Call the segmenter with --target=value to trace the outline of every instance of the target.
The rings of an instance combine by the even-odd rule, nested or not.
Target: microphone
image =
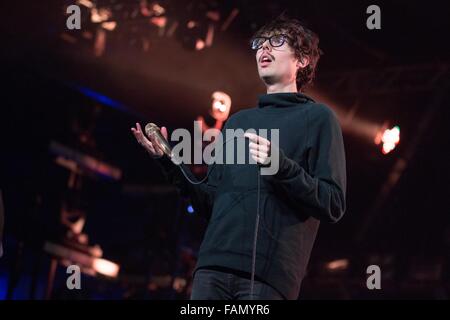
[[[160,129],[156,124],[152,123],[148,123],[145,127],[145,132],[148,137],[153,141],[155,141],[158,145],[169,158],[172,158],[172,151],[170,146],[168,142],[161,133]]]

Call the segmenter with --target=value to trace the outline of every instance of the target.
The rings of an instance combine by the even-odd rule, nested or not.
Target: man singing
[[[259,75],[266,87],[267,93],[259,96],[257,107],[240,111],[231,116],[226,123],[224,129],[279,130],[279,145],[271,144],[271,138],[249,133],[245,134],[246,146],[251,156],[258,164],[213,164],[208,167],[209,176],[206,182],[199,185],[191,185],[184,178],[176,166],[166,157],[162,157],[163,151],[154,141],[145,137],[139,124],[132,131],[138,141],[163,167],[169,179],[190,194],[195,209],[210,214],[210,219],[199,253],[193,281],[191,299],[297,299],[318,229],[320,221],[335,223],[342,218],[345,211],[346,177],[345,154],[342,133],[335,113],[326,106],[301,93],[313,80],[321,51],[318,46],[319,40],[317,36],[294,19],[280,16],[257,31],[251,42],[251,47],[254,51]],[[278,157],[279,165],[276,173],[271,175],[260,175],[260,169],[265,166],[275,153]],[[162,127],[161,132],[167,139],[167,129]]]

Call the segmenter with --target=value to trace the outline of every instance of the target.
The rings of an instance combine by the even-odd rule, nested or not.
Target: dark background
[[[159,1],[166,10],[169,22],[178,21],[180,25],[173,36],[159,35],[158,28],[139,16],[130,17],[139,1],[97,1],[98,7],[114,7],[118,23],[115,31],[107,31],[105,50],[101,56],[94,56],[93,45],[97,28],[82,11],[82,30],[73,32],[65,28],[65,7],[71,1],[33,1],[2,4],[0,21],[2,33],[0,187],[3,192],[5,211],[4,257],[0,261],[0,299],[8,298],[29,299],[34,282],[33,298],[42,299],[49,265],[49,257],[42,253],[43,242],[61,238],[59,219],[62,200],[71,198],[87,215],[84,231],[89,237],[89,244],[100,244],[105,258],[121,264],[120,276],[114,280],[84,276],[85,289],[75,294],[64,289],[66,276],[63,269],[58,269],[52,298],[123,299],[177,299],[186,297],[186,292],[177,293],[169,287],[149,289],[155,276],[178,276],[189,281],[189,269],[201,241],[206,221],[196,213],[188,214],[189,199],[182,197],[166,183],[160,170],[135,141],[130,129],[137,120],[144,124],[151,121],[172,129],[183,127],[192,131],[192,122],[199,115],[208,117],[211,93],[220,89],[232,97],[231,113],[256,105],[257,95],[264,92],[248,42],[255,29],[284,11],[301,20],[319,35],[324,54],[319,63],[316,82],[306,93],[336,110],[343,126],[348,172],[347,213],[337,225],[321,225],[302,290],[301,299],[391,299],[410,298],[449,299],[450,199],[449,109],[449,8],[444,2],[382,1],[293,1]],[[67,187],[69,171],[56,164],[48,146],[53,140],[120,168],[124,176],[117,182],[94,176],[83,176],[83,187],[74,194]],[[190,47],[195,32],[182,27],[191,18],[204,27],[208,10],[218,11],[220,15],[212,47],[197,51]],[[385,156],[374,142],[372,132],[384,124],[401,126],[401,140],[396,149]],[[375,292],[366,288],[366,267],[371,264],[381,265],[382,289]],[[366,9],[372,3],[381,7],[381,30],[368,30]],[[349,267],[333,273],[325,264],[337,259],[347,259]],[[220,32],[220,25],[235,7],[240,11],[226,30]]]

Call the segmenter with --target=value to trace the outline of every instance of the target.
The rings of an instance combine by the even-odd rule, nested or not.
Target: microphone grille
[[[148,123],[145,127],[145,132],[149,137],[155,133],[155,132],[159,131],[159,127],[156,124],[152,123]]]

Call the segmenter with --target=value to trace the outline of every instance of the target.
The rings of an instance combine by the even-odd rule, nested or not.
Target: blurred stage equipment
[[[106,41],[113,40],[116,35],[118,39],[128,39],[129,44],[138,45],[146,52],[151,46],[152,38],[148,31],[153,27],[157,32],[158,37],[175,37],[186,49],[199,51],[212,46],[217,31],[225,32],[239,13],[238,8],[230,8],[229,4],[212,1],[196,0],[178,3],[174,2],[142,0],[133,2],[125,1],[101,1],[79,0],[75,3],[81,7],[81,23],[83,31],[65,30],[60,34],[61,39],[72,44],[81,40],[93,41],[94,56],[99,57],[105,54]]]
[[[391,170],[369,210],[366,214],[355,237],[355,242],[362,243],[367,235],[369,229],[376,217],[380,217],[384,212],[381,208],[387,199],[392,189],[395,187],[408,166],[408,162],[412,159],[417,150],[419,145],[426,135],[427,131],[431,125],[433,120],[439,113],[440,108],[445,104],[445,100],[448,95],[450,87],[450,72],[448,72],[448,68],[444,68],[439,76],[436,76],[436,81],[441,81],[439,87],[432,92],[426,106],[424,106],[425,113],[418,125],[414,136],[412,136],[407,145],[402,151],[402,155],[398,157]]]
[[[82,232],[86,221],[86,214],[80,202],[80,192],[82,188],[83,176],[100,179],[105,179],[109,181],[121,179],[122,173],[120,169],[95,158],[54,141],[52,141],[49,146],[50,152],[56,156],[55,163],[69,170],[69,176],[67,184],[68,192],[67,197],[63,199],[61,206],[60,223],[66,230],[63,238],[57,243],[47,241],[44,245],[44,251],[51,256],[51,263],[47,281],[46,299],[50,299],[52,294],[54,280],[58,264],[65,266],[74,265],[78,265],[83,273],[93,276],[100,274],[109,277],[117,277],[119,270],[119,265],[107,260],[102,259],[103,252],[99,245],[90,246],[88,235]],[[85,138],[85,143],[89,143],[89,135],[80,135]]]
[[[50,242],[46,242],[44,245],[44,251],[52,256],[50,285],[53,283],[53,279],[57,264],[57,262],[67,267],[74,264],[79,266],[82,272],[92,276],[99,274],[109,277],[117,277],[120,266],[117,264],[101,258],[103,253],[101,249],[98,245],[89,247],[66,241],[64,244],[58,244]],[[49,290],[51,291],[51,285]]]
[[[402,66],[396,66],[379,69],[355,69],[336,72],[324,72],[320,73],[320,91],[317,92],[312,89],[312,96],[332,107],[338,116],[343,131],[359,136],[371,142],[386,130],[388,126],[378,124],[373,121],[356,116],[356,112],[364,99],[385,95],[434,92],[437,88],[445,86],[450,80],[450,64],[441,62],[418,65]],[[336,98],[344,100],[351,99],[355,101],[348,111],[336,102]],[[326,92],[334,97],[332,100],[320,92]]]
[[[76,174],[84,174],[92,177],[95,176],[112,180],[120,180],[122,176],[122,172],[119,168],[115,167],[86,154],[79,152],[52,140],[50,144],[50,152],[57,155],[56,162],[60,166],[64,167],[75,174],[72,175],[73,179],[69,180],[69,186],[73,186],[74,181],[73,180],[76,176]]]
[[[0,258],[2,257],[3,253],[2,241],[3,235],[4,214],[4,210],[2,196],[2,192],[0,189]]]

